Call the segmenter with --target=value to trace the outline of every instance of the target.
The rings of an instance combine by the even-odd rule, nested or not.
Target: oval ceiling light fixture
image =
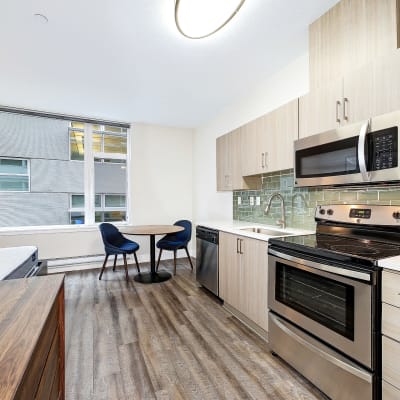
[[[181,34],[188,38],[195,39],[202,39],[215,33],[225,26],[236,14],[243,4],[245,0],[175,0],[175,19],[176,25]]]

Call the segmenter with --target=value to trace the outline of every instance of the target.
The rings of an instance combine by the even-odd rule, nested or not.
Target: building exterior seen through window
[[[0,112],[0,205],[0,227],[68,225],[66,224],[92,224],[100,222],[127,221],[127,151],[128,129],[116,126],[95,124],[6,112]]]
[[[24,159],[0,158],[0,191],[23,192],[29,192],[29,160]]]

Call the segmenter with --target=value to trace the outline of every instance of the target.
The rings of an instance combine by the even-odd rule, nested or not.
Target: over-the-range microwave
[[[400,161],[399,142],[400,110],[372,118],[370,120],[342,127],[329,131],[297,140],[294,145],[295,175],[295,186],[325,186],[393,183],[400,180]]]

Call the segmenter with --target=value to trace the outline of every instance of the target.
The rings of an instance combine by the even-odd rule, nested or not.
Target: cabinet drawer
[[[382,303],[382,333],[387,336],[394,339],[400,341],[400,308],[395,307],[384,303]]]
[[[382,301],[395,306],[400,307],[400,274],[393,273],[385,271],[383,271],[382,276]]]
[[[382,338],[382,378],[394,386],[400,389],[400,364],[398,360],[400,359],[400,343],[393,340],[384,336]]]
[[[399,390],[390,384],[384,381],[382,383],[382,400],[396,400],[400,399],[400,390]]]

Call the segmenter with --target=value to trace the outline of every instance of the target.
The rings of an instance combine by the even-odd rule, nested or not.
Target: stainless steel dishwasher
[[[216,230],[202,226],[196,226],[196,278],[199,283],[217,296],[219,295],[219,288],[218,253],[219,232]]]

